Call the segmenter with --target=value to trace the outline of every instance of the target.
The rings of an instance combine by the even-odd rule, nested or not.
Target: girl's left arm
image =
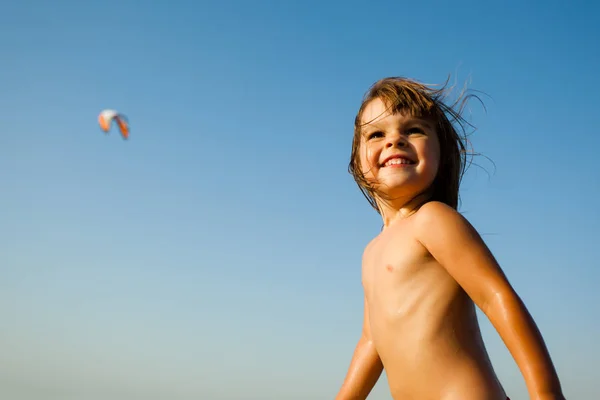
[[[541,334],[527,309],[508,281],[492,254],[479,235],[469,222],[456,211],[442,203],[433,202],[423,205],[416,216],[417,238],[458,283],[485,314],[496,329],[520,368],[526,382],[531,400],[564,400],[560,382],[548,351]]]

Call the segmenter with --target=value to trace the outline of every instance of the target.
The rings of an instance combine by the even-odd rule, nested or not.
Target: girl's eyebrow
[[[384,129],[385,128],[376,123],[371,123],[369,124],[364,124],[362,128],[363,132],[367,132],[368,131],[370,132]]]
[[[431,121],[422,118],[414,117],[409,117],[411,118],[407,118],[407,120],[403,122],[402,126],[411,125],[419,125],[424,128],[426,128],[433,131],[434,127],[430,122]]]
[[[399,124],[403,127],[409,126],[413,126],[417,125],[423,128],[430,130],[434,130],[434,127],[429,120],[417,117],[408,117]],[[365,135],[376,131],[386,129],[384,128],[391,123],[381,123],[381,121],[375,121],[363,124],[362,130]]]

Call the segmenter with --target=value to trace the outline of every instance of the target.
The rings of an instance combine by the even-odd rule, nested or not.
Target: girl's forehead
[[[410,121],[417,121],[431,128],[430,120],[429,118],[425,118],[418,115],[412,115],[408,109],[404,110],[395,110],[386,103],[380,99],[376,98],[367,103],[361,114],[360,123],[362,127],[386,125],[388,123],[398,122],[402,123]]]
[[[386,118],[391,115],[389,107],[386,103],[379,98],[375,98],[366,104],[361,114],[361,124],[367,124],[376,122]]]

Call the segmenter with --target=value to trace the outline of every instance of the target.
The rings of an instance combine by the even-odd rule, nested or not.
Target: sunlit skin
[[[454,209],[440,202],[427,202],[428,189],[437,175],[441,148],[432,122],[397,113],[391,115],[382,101],[375,99],[368,104],[362,116],[364,127],[360,147],[361,166],[367,179],[375,184],[384,227],[381,233],[366,246],[362,262],[362,282],[364,290],[364,318],[362,331],[347,374],[336,400],[366,399],[385,367],[392,397],[396,400],[506,400],[507,396],[493,369],[482,339],[476,315],[476,307],[480,308],[497,330],[521,370],[529,391],[530,400],[564,400],[557,376],[542,338],[532,318],[506,278],[493,256],[472,226]],[[400,164],[385,165],[390,156],[399,156],[407,160]]]

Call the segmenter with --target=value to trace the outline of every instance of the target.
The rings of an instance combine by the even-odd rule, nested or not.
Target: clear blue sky
[[[473,101],[471,120],[479,129],[472,138],[475,149],[493,160],[477,159],[464,181],[461,211],[479,229],[539,324],[557,365],[568,399],[599,399],[600,272],[598,268],[600,172],[597,158],[600,141],[598,121],[600,54],[599,6],[590,2],[454,2],[186,1],[21,1],[3,2],[0,17],[0,317],[0,397],[13,400],[53,399],[288,400],[333,398],[345,374],[361,325],[360,257],[364,246],[379,230],[382,221],[363,198],[347,171],[354,115],[367,86],[383,76],[400,75],[440,84],[449,76],[485,93],[486,111]],[[498,373],[512,399],[526,399],[525,386],[518,369],[489,322],[482,317],[482,329]],[[127,113],[132,129],[130,141],[123,141],[115,130],[106,136],[97,126],[97,114],[106,107]],[[384,377],[370,398],[390,399]]]

